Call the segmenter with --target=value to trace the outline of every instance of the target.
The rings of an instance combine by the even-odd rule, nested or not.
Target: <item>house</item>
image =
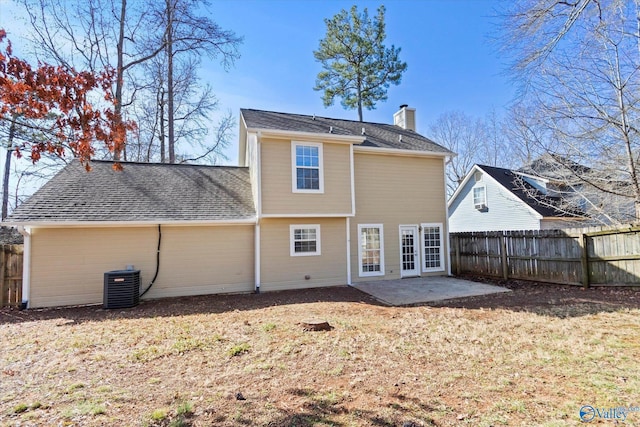
[[[563,206],[561,197],[548,186],[549,180],[514,170],[475,164],[448,202],[450,232],[522,230],[560,229],[580,226],[584,218],[577,209],[568,209]]]
[[[546,153],[518,169],[519,173],[545,183],[548,192],[562,199],[563,208],[583,212],[586,219],[584,225],[611,225],[632,223],[636,222],[636,212],[634,191],[629,180],[625,179],[623,170],[617,169],[606,171],[593,169],[573,161],[563,156],[553,153]],[[604,185],[592,185],[603,181]]]
[[[239,167],[124,163],[122,171],[114,171],[110,162],[92,161],[89,174],[75,160],[66,167],[12,213],[7,222],[19,226],[25,238],[24,300],[31,307],[102,303],[103,297],[103,272],[133,266],[140,271],[144,288],[153,283],[145,298],[233,292],[256,292],[342,285],[365,281],[445,274],[449,272],[447,215],[444,168],[452,152],[415,132],[415,110],[404,105],[394,116],[394,124],[371,123],[247,109],[240,110]]]

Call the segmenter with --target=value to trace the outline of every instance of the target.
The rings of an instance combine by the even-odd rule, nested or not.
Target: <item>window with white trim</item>
[[[358,249],[359,265],[359,276],[380,276],[384,275],[384,249],[383,224],[358,224],[359,245]]]
[[[321,143],[299,142],[292,142],[292,192],[322,193],[324,189],[323,186],[323,147]]]
[[[486,190],[485,186],[478,186],[473,188],[473,199],[474,207],[477,209],[484,209],[487,207],[486,194]]]
[[[302,225],[290,225],[290,256],[306,256],[319,255],[321,254],[320,233],[320,225],[316,224],[306,224]]]
[[[442,223],[427,223],[422,225],[422,267],[423,272],[444,271],[444,257],[443,236]]]

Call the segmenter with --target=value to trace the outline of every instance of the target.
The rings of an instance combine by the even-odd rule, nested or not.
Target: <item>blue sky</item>
[[[364,112],[364,121],[391,122],[393,113],[404,103],[416,108],[417,126],[420,133],[429,135],[429,124],[447,110],[461,110],[472,116],[483,116],[494,108],[499,114],[512,99],[515,92],[504,72],[504,62],[497,55],[489,39],[496,21],[493,17],[501,0],[393,0],[385,2],[386,14],[387,43],[403,48],[400,57],[409,65],[400,85],[390,87],[387,102],[379,103],[375,110]],[[231,110],[237,116],[241,107],[334,117],[357,120],[357,111],[343,109],[339,102],[328,108],[323,107],[320,93],[313,90],[316,75],[321,70],[312,53],[327,30],[323,20],[354,4],[361,10],[366,6],[372,16],[381,2],[329,0],[212,0],[213,18],[222,28],[232,30],[245,38],[240,50],[241,57],[227,73],[216,61],[205,61],[202,76],[213,88],[219,99],[221,111]],[[0,26],[8,26],[11,4],[9,0],[0,0]],[[237,137],[226,152],[231,165],[237,161]],[[19,34],[20,29],[16,28],[14,34]]]
[[[515,91],[504,74],[504,61],[499,58],[490,40],[496,21],[493,17],[500,2],[485,0],[398,0],[384,2],[386,13],[387,43],[403,48],[400,57],[409,65],[400,85],[390,87],[387,102],[379,103],[375,110],[364,112],[364,121],[391,122],[393,114],[403,102],[416,108],[418,132],[429,135],[428,125],[446,110],[461,110],[473,116],[483,116],[494,108],[499,114],[512,99]],[[344,110],[338,102],[328,109],[323,106],[320,93],[313,90],[316,75],[321,70],[312,53],[327,30],[323,20],[353,5],[354,1],[286,0],[273,1],[257,0],[225,0],[212,3],[213,18],[223,27],[244,36],[244,43],[241,48],[242,57],[227,74],[213,61],[202,74],[213,86],[224,109],[252,108],[344,118],[357,120],[357,111]],[[371,16],[381,2],[357,1],[358,9],[368,8]],[[232,149],[228,154],[235,157]]]

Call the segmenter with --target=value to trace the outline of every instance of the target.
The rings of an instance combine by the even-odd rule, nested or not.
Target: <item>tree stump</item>
[[[299,323],[303,328],[303,331],[329,331],[333,329],[333,328],[328,322],[324,321],[308,321]]]

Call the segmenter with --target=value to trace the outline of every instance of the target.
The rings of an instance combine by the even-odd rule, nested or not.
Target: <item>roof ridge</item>
[[[334,120],[366,124],[378,125],[395,126],[394,124],[378,122],[363,121],[348,119],[337,118],[315,115],[316,114],[311,115],[307,114],[291,113],[269,110],[265,110],[245,108],[241,108],[241,111],[252,111],[259,112],[280,114],[290,116],[299,116],[311,118],[315,117],[316,119],[320,118],[321,119]],[[403,128],[397,127],[401,130]]]
[[[481,168],[488,168],[502,170],[508,171],[514,173],[518,172],[517,170],[495,166],[485,165],[481,164],[477,164],[475,165]]]

